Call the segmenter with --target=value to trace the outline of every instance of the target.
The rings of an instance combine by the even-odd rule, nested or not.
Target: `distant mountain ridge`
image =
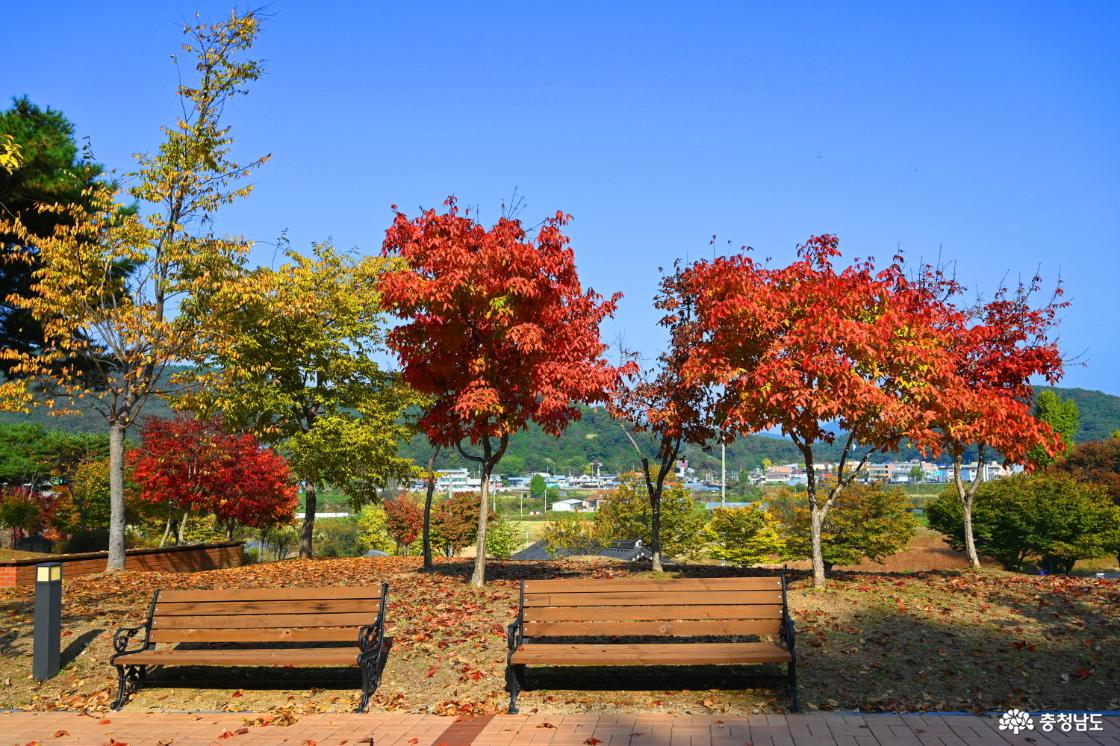
[[[554,438],[533,427],[514,436],[498,469],[500,473],[523,473],[539,471],[580,473],[591,463],[598,463],[605,474],[638,468],[639,462],[636,453],[618,421],[612,419],[603,408],[584,408],[581,420],[574,422],[560,438]],[[1076,441],[1099,440],[1120,429],[1120,397],[1093,390],[1054,387],[1057,394],[1076,401],[1081,415]],[[757,434],[738,439],[727,448],[728,479],[735,477],[739,470],[756,468],[765,458],[774,463],[801,462],[801,454],[789,439],[771,434]],[[96,412],[88,410],[77,416],[55,417],[41,408],[29,414],[0,413],[0,422],[35,422],[47,428],[81,432],[104,432],[105,424]],[[685,448],[683,456],[699,472],[710,471],[718,476],[720,465],[719,445],[707,450],[691,445]],[[418,463],[426,463],[432,450],[423,436],[416,436],[402,451]],[[453,450],[444,449],[437,463],[439,468],[474,466]],[[145,406],[142,416],[169,417],[173,412],[164,400],[152,400]],[[918,456],[913,449],[905,447],[897,454],[876,454],[875,461],[912,458]],[[818,448],[818,460],[835,461],[839,456],[839,446]]]

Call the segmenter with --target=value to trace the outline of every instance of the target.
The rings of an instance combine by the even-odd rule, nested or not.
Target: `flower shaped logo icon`
[[[1035,729],[1032,716],[1027,712],[1014,708],[1007,711],[1000,717],[999,724],[999,730],[1010,730],[1013,735],[1017,735],[1022,731]]]

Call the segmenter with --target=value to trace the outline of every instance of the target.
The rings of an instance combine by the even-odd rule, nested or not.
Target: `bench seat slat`
[[[186,629],[237,629],[353,626],[356,633],[357,627],[375,623],[377,611],[372,609],[363,613],[313,614],[266,614],[256,615],[248,614],[225,616],[154,616],[153,621],[153,629],[167,628]]]
[[[122,656],[115,661],[121,665],[250,666],[327,666],[356,665],[360,649],[355,647],[317,648],[239,649],[187,650],[177,649],[149,650]]]
[[[779,576],[767,577],[722,578],[692,578],[663,580],[641,579],[595,580],[525,580],[525,593],[577,593],[635,591],[655,591],[662,590],[672,592],[688,591],[781,590],[781,580]]]
[[[749,643],[679,643],[593,644],[525,644],[512,654],[511,663],[515,665],[633,665],[637,664],[658,665],[705,665],[730,664],[787,663],[791,658],[787,649],[776,643],[753,642]]]
[[[525,593],[525,608],[538,607],[590,606],[645,606],[649,605],[698,606],[708,606],[720,604],[748,605],[761,604],[781,604],[781,590],[723,591],[619,591],[576,593]]]
[[[618,621],[712,619],[722,620],[739,619],[781,619],[782,608],[780,604],[772,605],[665,606],[609,606],[601,607],[589,606],[541,607],[525,608],[524,621]]]
[[[574,621],[552,622],[530,621],[525,623],[525,635],[530,638],[549,637],[581,637],[648,636],[673,637],[751,635],[777,634],[781,620],[775,619],[757,620],[631,621],[627,622],[615,621]]]
[[[235,601],[317,599],[381,599],[381,586],[355,586],[351,587],[306,588],[283,588],[179,590],[162,590],[160,594],[160,602],[190,602]]]
[[[357,638],[357,629],[353,626],[345,627],[295,628],[211,629],[192,629],[158,628],[152,630],[151,641],[157,643],[202,642],[270,642],[354,642]]]
[[[296,600],[288,599],[241,601],[216,601],[170,602],[161,599],[156,603],[155,616],[191,616],[214,615],[228,616],[246,614],[305,613],[337,613],[360,612],[378,609],[379,599],[314,599]]]

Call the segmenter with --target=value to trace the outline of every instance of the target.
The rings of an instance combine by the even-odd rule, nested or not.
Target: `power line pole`
[[[726,444],[721,442],[721,507],[726,507]]]

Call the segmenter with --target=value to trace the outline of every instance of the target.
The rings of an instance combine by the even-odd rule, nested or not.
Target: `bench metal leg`
[[[524,685],[525,665],[507,665],[506,674],[507,690],[510,695],[509,714],[518,714],[517,701],[518,696]]]
[[[796,672],[796,662],[791,660],[788,664],[788,678],[792,701],[793,708],[793,712],[797,713],[801,711],[798,694]]]
[[[116,698],[111,707],[114,710],[119,710],[126,701],[129,695],[139,690],[146,675],[146,666],[124,665],[117,665],[118,679],[118,692]]]
[[[366,712],[370,698],[378,687],[380,682],[382,663],[382,653],[379,649],[376,654],[368,656],[365,660],[360,662],[360,666],[362,681],[362,693],[360,702],[357,712]]]

